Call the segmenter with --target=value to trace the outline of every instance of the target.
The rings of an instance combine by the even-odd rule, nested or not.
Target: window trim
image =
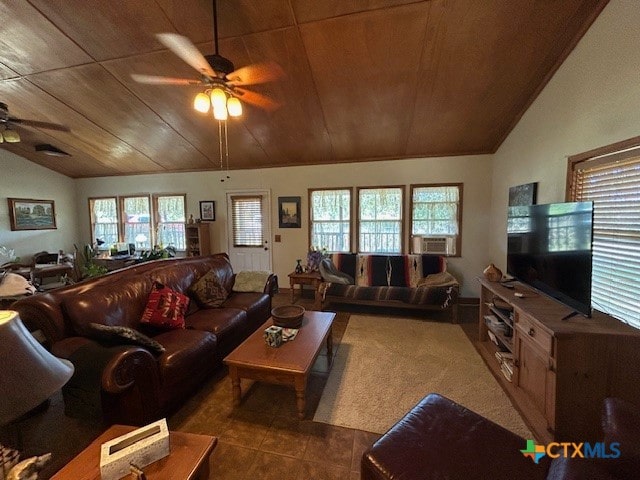
[[[414,204],[413,197],[414,189],[418,188],[433,187],[457,187],[459,199],[458,202],[459,206],[456,219],[458,226],[458,233],[456,237],[456,253],[451,255],[445,255],[448,257],[453,258],[462,257],[462,237],[463,227],[462,223],[463,215],[463,197],[464,186],[463,182],[438,182],[438,183],[410,184],[409,204],[408,227],[409,237],[411,236],[411,232],[413,231],[413,208]],[[412,241],[410,237],[409,242]]]
[[[350,196],[349,239],[349,252],[354,251],[353,244],[354,246],[354,208],[355,204],[354,199],[354,187],[323,187],[321,188],[308,188],[308,220],[309,218],[308,227],[308,244],[310,248],[312,245],[312,194],[316,191],[339,191],[341,190],[348,191]]]
[[[360,247],[360,190],[367,190],[394,189],[396,188],[401,190],[401,208],[402,208],[400,220],[400,252],[392,254],[401,255],[405,254],[407,241],[406,236],[406,215],[405,211],[406,189],[406,185],[374,185],[372,186],[360,186],[356,187],[356,202],[355,215],[356,229],[354,243],[355,241],[355,251],[361,254]],[[378,254],[373,252],[366,252],[365,254]],[[385,255],[388,253],[380,253]]]

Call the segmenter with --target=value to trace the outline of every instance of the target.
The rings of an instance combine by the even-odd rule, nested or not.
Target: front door
[[[227,192],[227,228],[228,250],[231,263],[234,272],[245,271],[271,271],[270,224],[270,191],[259,190],[261,191],[243,191]]]

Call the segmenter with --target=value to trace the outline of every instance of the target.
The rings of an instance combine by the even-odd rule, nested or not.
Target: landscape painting
[[[301,197],[279,197],[278,201],[279,207],[279,228],[301,228],[300,207]]]
[[[25,230],[33,230],[56,229],[55,205],[53,200],[18,199],[14,198],[8,198],[9,207],[10,225],[12,231]]]

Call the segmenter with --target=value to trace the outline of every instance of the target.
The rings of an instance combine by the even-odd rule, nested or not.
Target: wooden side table
[[[170,454],[163,458],[143,468],[148,480],[172,480],[176,479],[199,480],[207,480],[209,476],[209,458],[217,443],[217,437],[175,431],[171,431],[169,435],[170,443]],[[53,476],[51,480],[100,480],[100,450],[103,443],[134,430],[139,427],[113,425],[95,440],[69,463]]]
[[[295,299],[295,290],[294,286],[297,284],[300,285],[300,295],[302,298],[303,285],[313,285],[315,290],[321,284],[322,278],[319,272],[315,271],[313,272],[309,272],[297,273],[293,272],[288,275],[290,283],[291,295],[291,303],[294,303]]]

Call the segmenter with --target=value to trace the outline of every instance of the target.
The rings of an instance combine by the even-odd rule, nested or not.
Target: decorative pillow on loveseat
[[[264,292],[265,286],[271,272],[263,271],[241,271],[235,275],[235,281],[232,290],[235,292],[255,292],[260,293]]]
[[[185,321],[184,317],[189,304],[189,297],[161,284],[156,282],[153,287],[149,295],[146,307],[142,315],[140,323],[149,325],[160,328],[168,329],[185,328]]]
[[[153,353],[160,354],[164,352],[165,348],[158,342],[138,331],[128,327],[118,326],[110,326],[91,322],[88,326],[87,333],[88,337],[100,342],[101,341],[116,344],[130,344],[137,345],[150,349]]]
[[[204,308],[216,308],[221,306],[228,297],[228,292],[218,277],[215,270],[212,269],[195,282],[190,291],[199,305]]]

